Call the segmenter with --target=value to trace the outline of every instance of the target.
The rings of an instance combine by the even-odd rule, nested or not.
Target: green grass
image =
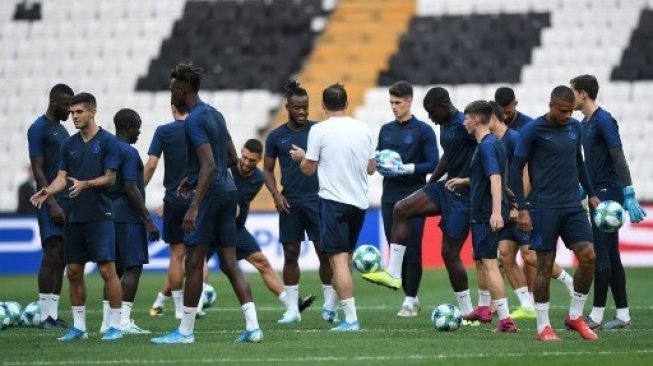
[[[583,342],[576,333],[558,329],[563,341],[559,344],[544,344],[535,340],[535,321],[518,321],[518,334],[495,334],[490,326],[482,325],[448,333],[434,331],[430,321],[430,313],[435,305],[445,302],[455,303],[445,271],[425,271],[420,294],[423,310],[417,318],[402,319],[395,316],[404,294],[365,283],[357,277],[355,283],[358,314],[364,331],[350,334],[335,334],[327,332],[329,325],[322,321],[319,311],[322,299],[321,290],[316,273],[302,274],[301,294],[314,293],[319,296],[315,306],[306,311],[300,324],[282,327],[275,322],[283,312],[279,302],[263,285],[258,275],[248,275],[254,292],[261,326],[264,330],[264,343],[235,345],[234,340],[244,328],[244,320],[236,300],[224,276],[212,274],[211,282],[219,293],[216,305],[208,310],[208,316],[196,322],[196,343],[191,345],[156,346],[149,343],[150,335],[127,336],[121,341],[107,343],[100,341],[98,331],[101,320],[100,279],[96,273],[88,277],[87,323],[90,333],[89,340],[66,343],[55,341],[61,332],[22,327],[15,327],[0,332],[0,365],[38,364],[43,365],[94,364],[216,364],[313,364],[328,365],[361,363],[378,365],[417,364],[503,365],[515,363],[531,366],[542,364],[596,365],[650,365],[653,361],[653,310],[651,290],[652,269],[630,269],[627,274],[633,326],[630,331],[600,332],[598,342]],[[170,300],[163,317],[153,318],[146,314],[163,279],[163,274],[143,275],[133,314],[137,324],[158,334],[171,330],[179,324],[172,316]],[[36,278],[32,276],[0,277],[0,301],[15,300],[24,305],[36,299]],[[555,328],[560,328],[570,300],[559,283],[551,284],[552,304],[551,319]],[[64,319],[71,321],[65,286],[59,312]],[[614,317],[614,307],[609,299],[606,320]],[[514,307],[516,299],[512,296],[509,300]],[[590,299],[585,307],[588,312],[591,304]]]

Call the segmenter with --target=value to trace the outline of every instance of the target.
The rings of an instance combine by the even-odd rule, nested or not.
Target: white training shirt
[[[370,206],[367,198],[368,184],[368,178],[367,169],[369,160],[375,158],[375,145],[371,130],[367,124],[350,117],[332,117],[313,126],[309,132],[305,159],[318,162],[319,195],[321,198],[355,206],[361,209],[366,209]]]

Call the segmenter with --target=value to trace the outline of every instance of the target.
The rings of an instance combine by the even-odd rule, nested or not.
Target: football
[[[462,314],[459,309],[455,306],[451,304],[446,303],[440,305],[436,307],[432,313],[431,318],[433,324],[436,330],[441,331],[453,331],[457,330],[460,326],[462,321]]]
[[[374,245],[365,244],[358,247],[353,254],[352,262],[355,269],[362,273],[366,273],[375,272],[380,270],[381,264],[381,253]]]
[[[23,311],[20,318],[20,324],[27,326],[37,326],[41,323],[40,310],[40,305],[39,301],[34,301],[26,306]]]
[[[601,230],[605,232],[615,232],[619,230],[624,223],[625,218],[624,209],[617,201],[607,200],[601,202],[594,211],[593,219],[596,226]]]
[[[2,330],[6,329],[10,326],[11,322],[11,319],[7,312],[6,308],[4,307],[4,303],[0,303],[0,330]]]
[[[203,289],[203,295],[202,297],[204,302],[203,304],[203,308],[208,308],[212,306],[216,301],[217,299],[217,295],[215,290],[213,286],[209,284],[204,284]]]
[[[402,161],[401,156],[396,152],[392,150],[386,149],[379,152],[377,161],[381,167],[388,168],[398,166]]]
[[[4,307],[6,315],[9,319],[10,323],[9,325],[18,325],[20,322],[20,317],[22,312],[22,308],[20,304],[16,302],[12,301],[7,301],[9,302],[5,302],[0,306]]]

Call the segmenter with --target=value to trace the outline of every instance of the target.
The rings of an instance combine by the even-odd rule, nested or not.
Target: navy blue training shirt
[[[490,133],[482,138],[481,143],[477,145],[471,161],[471,173],[470,177],[471,195],[471,222],[488,222],[492,213],[492,207],[491,184],[489,177],[493,175],[500,175],[502,188],[506,184],[505,180],[506,176],[506,151],[501,141],[494,134]],[[508,216],[508,205],[507,198],[501,189],[502,201],[502,215],[506,220]]]
[[[615,162],[610,155],[609,150],[613,148],[622,146],[619,130],[617,122],[610,113],[599,107],[592,115],[589,119],[585,118],[582,122],[584,156],[590,180],[595,190],[601,188],[606,188],[618,190],[622,189],[622,184],[616,169]]]
[[[530,116],[524,114],[518,111],[516,111],[516,119],[509,124],[508,127],[513,130],[518,131],[520,131],[525,125],[533,120]]]
[[[80,133],[75,134],[65,141],[61,148],[60,161],[60,170],[67,172],[68,176],[82,181],[94,179],[104,175],[106,170],[112,170],[117,171],[120,163],[120,151],[117,138],[110,133],[100,128],[93,138],[85,143],[82,138]],[[68,222],[87,222],[112,220],[112,204],[108,188],[91,188],[82,190],[78,196],[72,199]]]
[[[461,112],[457,112],[452,120],[444,124],[440,125],[440,143],[446,159],[447,173],[449,179],[457,177],[469,177],[470,162],[476,146],[476,142],[472,136],[470,136],[464,126],[464,114]]]
[[[503,135],[500,140],[503,144],[506,154],[506,166],[509,167],[512,162],[514,154],[517,144],[519,137],[519,133],[516,131],[511,129],[507,129]]]
[[[137,150],[126,142],[119,139],[118,145],[120,152],[121,161],[116,174],[116,180],[113,186],[110,187],[109,191],[112,201],[112,207],[115,222],[142,223],[142,218],[140,212],[131,204],[126,191],[125,182],[130,181],[136,182],[138,188],[144,199],[145,193],[143,171],[143,165]]]
[[[563,126],[548,122],[545,115],[531,122],[520,131],[519,138],[510,174],[511,183],[510,187],[515,194],[521,209],[524,204],[521,176],[518,172],[522,171],[524,163],[528,163],[530,180],[532,187],[529,197],[529,207],[534,208],[568,208],[580,206],[580,201],[578,197],[578,187],[579,181],[591,196],[593,191],[587,178],[587,173],[583,160],[581,150],[581,129],[578,121],[571,119]],[[512,178],[517,175],[519,179]]]
[[[187,161],[187,151],[184,122],[183,120],[177,120],[157,127],[148,151],[148,155],[155,156],[160,159],[163,153],[164,159],[164,177],[163,184],[165,188],[164,202],[177,203],[186,203],[190,200],[177,195],[176,190],[181,180],[183,179]]]
[[[242,228],[245,224],[249,213],[250,203],[258,193],[264,184],[264,177],[262,171],[257,167],[250,176],[246,177],[241,176],[236,165],[230,168],[233,176],[234,182],[238,191],[238,203],[240,210],[239,214],[236,219],[237,228]]]
[[[43,160],[43,169],[48,183],[52,182],[58,174],[60,163],[60,153],[62,145],[70,136],[66,128],[60,122],[51,122],[43,115],[34,121],[27,131],[29,155],[31,157],[41,157]],[[68,188],[54,196],[57,199],[68,198]]]
[[[411,120],[401,123],[396,120],[383,125],[379,133],[377,150],[390,149],[400,154],[403,164],[415,164],[414,174],[392,177],[384,177],[383,184],[382,202],[396,202],[422,187],[426,181],[426,175],[432,173],[439,160],[437,141],[433,129],[427,124],[412,116]]]
[[[317,123],[313,121],[307,121],[303,127],[298,131],[294,131],[284,124],[272,130],[266,139],[265,146],[265,157],[274,159],[278,158],[281,171],[281,184],[283,189],[281,193],[288,199],[316,199],[319,189],[318,175],[306,176],[301,172],[299,164],[294,162],[289,154],[293,144],[305,150],[306,150],[309,131]]]
[[[199,174],[200,166],[196,150],[199,146],[206,143],[210,144],[212,150],[215,166],[215,170],[213,176],[210,181],[210,187],[219,193],[235,191],[236,188],[231,177],[228,173],[227,162],[228,164],[228,144],[232,139],[227,129],[225,120],[221,113],[211,106],[200,101],[193,108],[184,123],[186,135],[188,152],[187,159],[188,163],[187,168],[190,186],[195,189],[197,183]]]

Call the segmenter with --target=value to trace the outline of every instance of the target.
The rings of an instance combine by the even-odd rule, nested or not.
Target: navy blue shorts
[[[196,230],[186,235],[184,242],[187,246],[206,245],[219,247],[222,246],[236,246],[236,223],[237,201],[237,191],[218,193],[213,192],[209,189],[200,205],[195,224]]]
[[[531,240],[530,249],[537,251],[555,251],[558,238],[561,237],[568,250],[572,244],[583,242],[593,242],[593,238],[589,221],[587,214],[581,206],[573,208],[532,208],[530,212],[533,228],[531,235]]]
[[[284,213],[279,213],[279,241],[282,243],[289,243],[304,242],[306,232],[310,241],[320,241],[320,218],[319,197],[314,199],[288,200],[290,207],[288,214]]]
[[[49,205],[45,202],[40,209],[37,210],[37,217],[41,241],[43,243],[53,237],[58,236],[63,238],[65,234],[65,223],[60,224],[56,224],[50,215]],[[66,199],[62,199],[57,201],[63,210],[67,220],[70,206],[70,200]]]
[[[115,229],[116,257],[116,267],[125,268],[134,266],[138,266],[149,263],[148,247],[147,232],[143,223],[131,223],[115,222]]]
[[[441,220],[439,225],[445,236],[455,239],[463,239],[467,237],[470,229],[470,209],[469,190],[464,193],[457,192],[453,192],[445,188],[443,181],[428,183],[421,189],[439,209],[441,214]]]
[[[236,256],[237,260],[245,259],[252,254],[261,251],[261,249],[255,238],[253,236],[245,227],[240,227],[242,228],[237,229],[236,236],[237,236],[236,247]]]
[[[510,221],[506,221],[506,225],[499,233],[498,241],[511,241],[515,243],[520,246],[530,244],[530,237],[529,233],[519,230],[516,224]]]
[[[496,259],[497,255],[499,238],[499,232],[493,232],[489,222],[477,222],[471,224],[473,252],[473,260],[490,259]]]
[[[610,269],[612,266],[611,262],[617,259],[611,257],[616,257],[620,258],[618,247],[619,245],[619,231],[611,233],[605,232],[599,229],[592,220],[592,230],[594,241],[594,248],[596,256],[595,267],[600,270]],[[609,200],[615,201],[623,205],[624,198],[622,192],[614,189],[601,188],[596,190],[597,197],[602,201]],[[594,217],[594,210],[590,209],[591,217]]]
[[[163,211],[163,233],[162,237],[164,242],[172,245],[177,244],[182,244],[184,241],[184,233],[182,229],[182,225],[184,217],[188,209],[190,203],[178,203],[164,202]]]
[[[354,206],[320,198],[320,222],[321,251],[327,254],[331,253],[352,252],[355,247],[363,225],[365,217],[365,210],[359,208]]]
[[[404,262],[410,264],[421,266],[422,262],[422,242],[425,217],[417,217],[410,220],[410,236],[408,242],[406,245],[406,251],[404,257]],[[386,203],[382,203],[382,215],[385,235],[388,243],[391,243],[391,231],[393,223],[393,210],[396,203]]]
[[[66,239],[64,247],[64,256],[66,264],[84,264],[87,262],[96,262],[115,261],[115,230],[113,221],[97,221],[93,222],[68,222],[65,233]]]

